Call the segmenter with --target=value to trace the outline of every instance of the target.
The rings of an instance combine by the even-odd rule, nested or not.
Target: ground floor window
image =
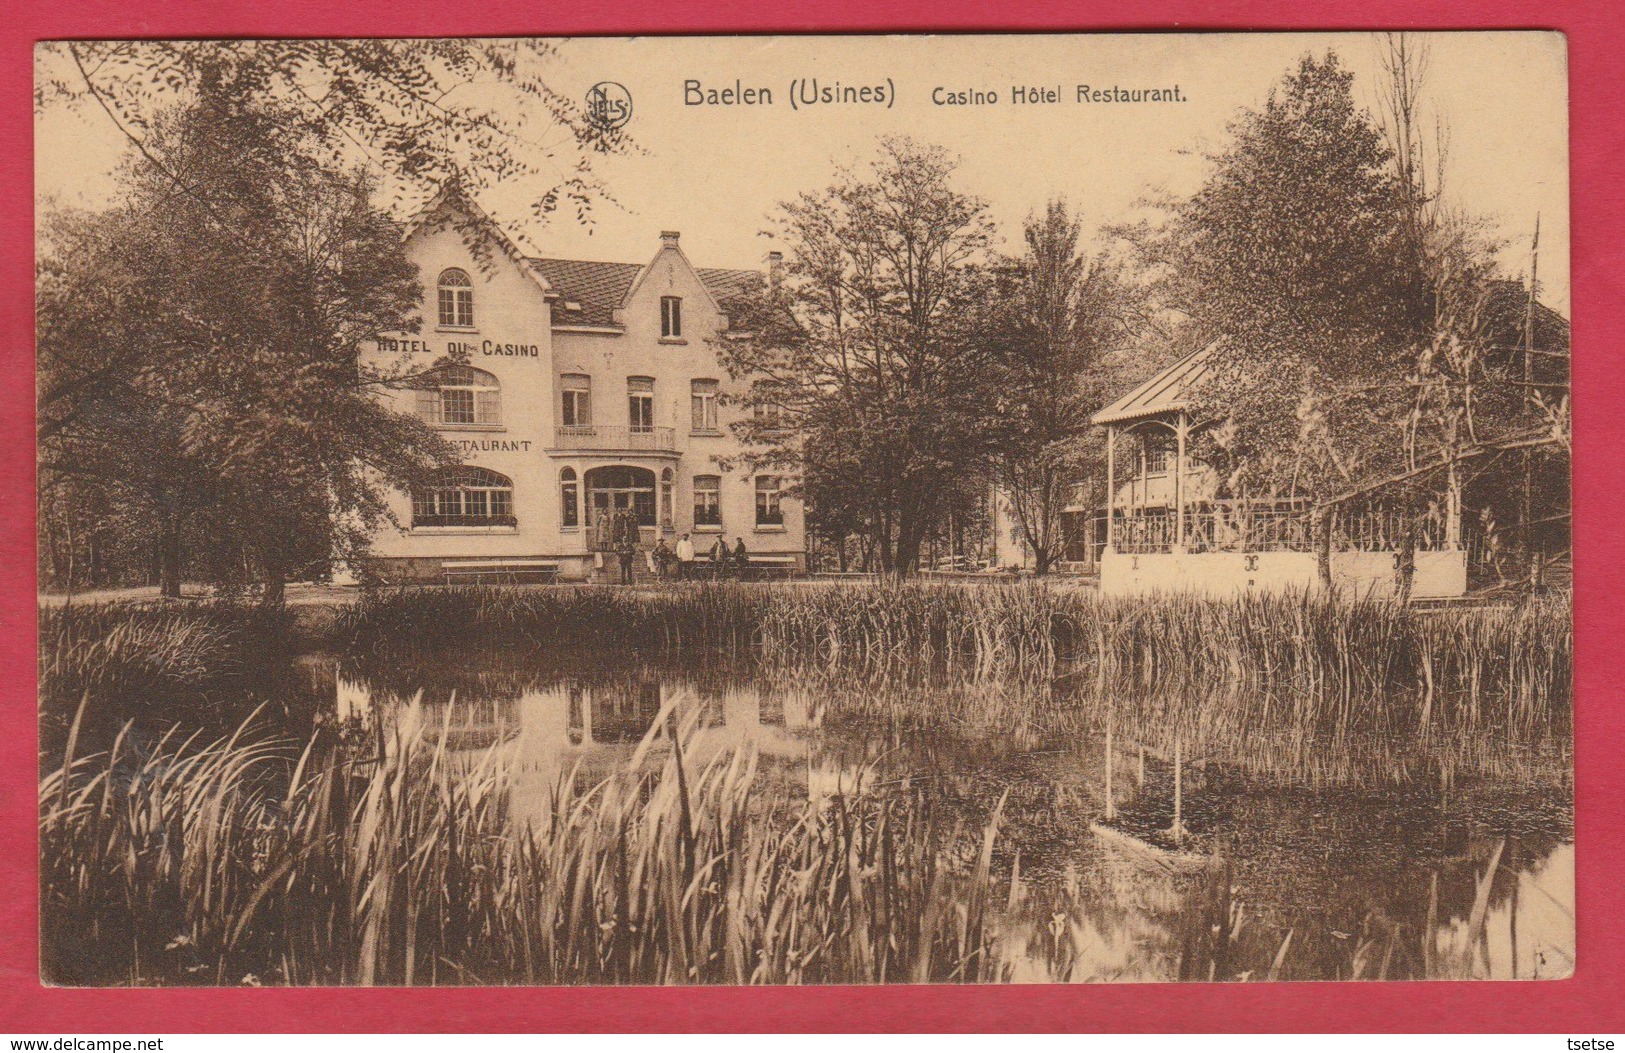
[[[579,527],[580,515],[578,495],[579,487],[575,470],[566,466],[560,473],[561,525],[564,529],[575,529]]]
[[[756,477],[756,526],[782,526],[784,521],[780,497],[780,482],[777,476],[762,475]]]
[[[721,527],[722,523],[720,501],[720,476],[705,475],[694,477],[694,510],[693,521],[695,527]]]
[[[505,476],[483,468],[464,466],[440,471],[413,493],[412,527],[459,526],[514,526],[512,481]]]

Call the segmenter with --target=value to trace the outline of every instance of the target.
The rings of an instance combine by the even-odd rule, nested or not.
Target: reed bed
[[[60,752],[74,714],[82,709],[89,718],[80,725],[81,740],[105,744],[128,719],[153,716],[164,726],[177,720],[227,731],[238,724],[263,696],[269,671],[288,659],[292,651],[291,620],[286,613],[223,603],[178,604],[115,604],[42,608],[39,617],[39,683],[42,745],[47,754]]]
[[[50,982],[74,985],[226,985],[697,984],[1426,978],[1484,976],[1480,950],[1502,847],[1483,866],[1465,929],[1440,928],[1438,875],[1423,917],[1400,921],[1373,910],[1348,940],[1271,927],[1235,895],[1228,870],[1217,866],[1160,896],[1149,874],[1132,881],[1133,898],[1152,900],[1124,914],[1104,908],[1075,871],[1060,885],[1034,886],[997,846],[1006,797],[976,826],[943,827],[920,795],[864,789],[811,802],[764,795],[753,752],[737,749],[695,766],[690,761],[696,718],[673,705],[623,766],[593,781],[572,770],[555,780],[542,813],[516,817],[509,800],[514,758],[500,747],[472,753],[448,747],[450,721],[376,736],[367,750],[352,752],[239,733],[206,745],[171,734],[153,752],[131,753],[122,738],[108,752],[66,762],[40,781],[43,973]]]
[[[827,715],[926,728],[950,720],[985,728],[1099,728],[1113,717],[1159,749],[1171,749],[1175,734],[1237,755],[1262,752],[1261,766],[1330,782],[1371,761],[1443,747],[1471,768],[1498,761],[1524,766],[1529,751],[1563,751],[1571,739],[1573,636],[1568,594],[1545,596],[1500,609],[1424,612],[1390,602],[1278,594],[1222,600],[1192,598],[1116,599],[1030,584],[764,585],[704,583],[651,590],[556,587],[537,589],[427,588],[373,592],[327,621],[321,647],[382,667],[496,648],[532,663],[592,655],[748,663],[786,681],[829,683]],[[176,697],[217,699],[232,670],[270,648],[251,646],[278,634],[229,611],[99,610],[42,620],[42,700],[56,743],[82,694],[121,700],[105,710],[128,717]],[[885,689],[930,680],[933,692]],[[993,685],[944,693],[943,683]]]
[[[906,675],[948,667],[968,673],[1045,679],[1085,668],[1100,689],[1210,696],[1221,686],[1275,700],[1289,696],[1352,707],[1389,694],[1414,694],[1426,719],[1473,725],[1493,723],[1525,731],[1547,724],[1556,710],[1566,711],[1572,679],[1572,614],[1568,593],[1541,597],[1502,609],[1425,612],[1382,599],[1351,600],[1300,593],[1209,599],[1184,596],[1104,599],[1085,589],[1066,591],[1032,584],[920,585],[776,586],[705,584],[656,590],[433,588],[376,593],[340,614],[335,632],[341,648],[364,653],[465,643],[521,643],[550,648],[583,644],[606,650],[757,653],[775,662],[808,662],[870,675]]]
[[[772,983],[996,980],[1001,972],[988,953],[989,864],[998,816],[992,816],[968,865],[960,866],[918,798],[845,796],[815,805],[753,795],[754,755],[738,750],[697,768],[686,766],[681,744],[693,730],[668,711],[625,768],[594,784],[573,775],[557,780],[545,819],[514,828],[506,803],[510,760],[494,749],[472,759],[449,750],[443,733],[379,740],[374,756],[347,757],[238,734],[202,747],[167,737],[160,749],[137,758],[119,742],[107,753],[69,761],[41,781],[43,964],[48,979],[63,984],[201,984]]]
[[[533,589],[473,587],[429,587],[372,591],[338,613],[332,628],[332,643],[351,653],[386,654],[403,650],[430,650],[466,645],[548,648],[585,645],[626,651],[676,649],[747,651],[757,643],[760,612],[771,604],[773,590],[763,585],[706,583],[651,591],[562,586]]]

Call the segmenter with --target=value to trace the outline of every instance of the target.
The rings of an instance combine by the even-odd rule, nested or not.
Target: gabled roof
[[[460,209],[492,236],[500,248],[554,301],[554,324],[621,329],[613,314],[623,307],[647,268],[641,264],[526,257],[517,242],[455,182],[446,183],[404,223],[403,237],[412,238],[440,209]],[[743,292],[759,273],[754,271],[722,268],[694,268],[694,272],[718,306]]]
[[[623,306],[643,270],[644,265],[546,258],[532,258],[528,262],[558,296],[554,309],[554,324],[602,327],[618,327],[613,313]],[[752,279],[761,277],[755,271],[721,268],[696,268],[695,272],[712,297],[720,304],[744,291]],[[580,305],[577,310],[568,309],[571,304]]]
[[[402,225],[403,238],[408,240],[418,233],[429,222],[430,218],[443,209],[460,211],[471,218],[497,245],[544,294],[549,293],[550,287],[541,272],[530,266],[517,242],[455,182],[447,182]]]
[[[628,292],[642,269],[642,265],[604,262],[537,258],[529,260],[529,265],[540,274],[560,298],[554,302],[554,324],[606,327],[617,326],[612,314],[623,305]],[[579,305],[579,309],[571,310],[569,305]]]
[[[762,275],[759,271],[721,268],[696,268],[696,274],[720,305],[746,292],[754,282],[760,281]]]
[[[1212,354],[1217,345],[1215,341],[1171,365],[1092,416],[1092,423],[1099,425],[1123,423],[1177,412],[1188,408],[1190,396],[1211,371]]]

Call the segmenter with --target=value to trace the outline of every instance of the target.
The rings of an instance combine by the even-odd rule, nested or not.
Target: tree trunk
[[[1413,510],[1407,502],[1402,511],[1401,533],[1396,554],[1396,595],[1400,604],[1408,604],[1413,588],[1416,565],[1416,524]]]
[[[1312,508],[1310,524],[1312,544],[1315,552],[1317,575],[1321,587],[1329,593],[1332,589],[1330,511],[1325,505],[1317,504]]]
[[[283,607],[285,601],[286,579],[286,572],[279,568],[267,568],[261,594],[261,607],[268,609],[273,609]]]
[[[181,546],[179,524],[171,513],[166,517],[161,529],[160,540],[159,563],[160,593],[162,597],[179,599],[181,595]]]
[[[900,580],[917,572],[924,539],[924,527],[915,514],[905,513],[899,515],[893,571]]]

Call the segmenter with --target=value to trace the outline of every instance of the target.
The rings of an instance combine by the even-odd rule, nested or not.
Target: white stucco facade
[[[723,403],[732,384],[719,358],[720,342],[733,338],[720,302],[750,279],[750,272],[694,268],[672,232],[663,232],[645,265],[525,257],[471,205],[445,197],[431,206],[408,233],[407,250],[425,288],[420,332],[381,340],[371,353],[430,375],[418,388],[385,393],[404,413],[418,413],[463,450],[463,466],[416,496],[397,492],[390,503],[400,526],[384,528],[374,539],[371,568],[388,579],[439,580],[449,564],[496,560],[552,562],[563,579],[587,578],[601,562],[594,554],[594,528],[618,510],[636,520],[642,550],[662,538],[673,548],[685,532],[702,553],[721,535],[731,547],[742,537],[751,555],[804,558],[803,514],[798,500],[778,496],[782,478],[752,471],[739,460],[744,450],[729,428],[743,410]]]

